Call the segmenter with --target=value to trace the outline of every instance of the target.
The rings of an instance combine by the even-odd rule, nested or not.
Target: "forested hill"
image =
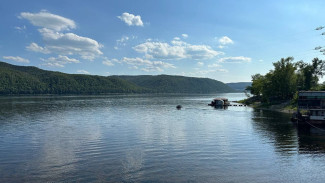
[[[237,91],[245,91],[245,90],[247,86],[251,86],[252,84],[252,82],[239,82],[235,83],[226,83],[226,84]]]
[[[16,66],[4,62],[0,62],[0,95],[21,94],[94,94],[117,93],[202,93],[225,92],[234,92],[234,90],[222,82],[210,79],[163,75],[155,76],[104,76],[85,75],[79,74],[68,74],[57,72],[43,70],[36,67],[24,66]]]
[[[141,75],[137,76],[117,76],[128,81],[135,84],[135,85],[153,90],[154,92],[165,93],[205,93],[228,92],[235,92],[235,90],[231,88],[227,85],[219,81],[211,79],[205,78],[186,77],[182,76],[160,75],[155,76],[147,75]]]
[[[0,61],[0,94],[4,95],[9,94],[90,94],[113,93],[135,93],[148,92],[148,90],[137,86],[131,83],[116,77],[92,76],[88,75],[74,74],[68,74],[57,72],[43,70],[35,67],[17,66],[1,62]]]

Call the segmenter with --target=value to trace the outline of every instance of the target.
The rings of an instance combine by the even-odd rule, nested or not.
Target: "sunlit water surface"
[[[255,110],[248,107],[230,107],[226,109],[216,109],[207,105],[214,97],[226,97],[231,101],[245,98],[245,94],[189,95],[121,95],[99,96],[52,96],[30,97],[0,97],[0,182],[44,182],[48,181],[59,182],[273,182],[325,182],[325,132],[316,129],[298,130],[290,121],[290,115],[267,111]],[[178,104],[184,107],[180,110],[175,109]]]

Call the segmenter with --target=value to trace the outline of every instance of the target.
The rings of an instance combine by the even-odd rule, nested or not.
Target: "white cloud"
[[[25,25],[20,27],[18,26],[14,27],[16,30],[21,31],[26,30],[26,26]]]
[[[74,21],[70,19],[44,11],[40,11],[42,12],[36,13],[22,12],[19,17],[25,19],[29,20],[31,24],[32,24],[35,26],[42,27],[50,29],[57,31],[60,31],[72,29],[76,28],[76,25]]]
[[[153,61],[151,65],[153,66],[167,68],[177,68],[172,64],[160,61]]]
[[[132,66],[127,68],[137,70],[139,68],[136,66]]]
[[[234,43],[229,37],[225,36],[219,39],[219,43],[223,45],[232,44]]]
[[[146,42],[133,47],[134,50],[140,53],[144,53],[147,58],[152,59],[210,59],[215,57],[218,55],[223,54],[223,52],[219,52],[212,49],[210,46],[206,45],[192,45],[183,41],[176,39],[171,40],[172,45],[169,44],[164,42],[154,42],[148,41]]]
[[[27,59],[17,56],[3,56],[3,59],[10,60],[17,62],[23,63],[27,63],[31,62]]]
[[[201,67],[202,66],[205,64],[202,62],[197,62],[197,65]]]
[[[122,36],[121,39],[116,40],[116,46],[113,48],[117,50],[118,48],[119,50],[119,46],[126,46],[128,42],[129,41],[137,38],[137,36]]]
[[[251,58],[242,56],[239,56],[235,57],[227,57],[221,58],[220,57],[219,62],[224,63],[246,63],[251,62]]]
[[[153,63],[149,60],[143,59],[138,57],[134,58],[123,57],[121,60],[121,62],[125,63],[129,65],[150,65]]]
[[[149,72],[161,72],[164,70],[159,67],[154,66],[150,66],[142,69],[141,68],[142,71]]]
[[[127,36],[123,36],[121,39],[117,40],[116,41],[118,45],[122,45],[125,46],[126,45],[125,41],[126,43],[130,38]]]
[[[177,46],[184,46],[184,47],[188,44],[186,42],[179,40],[181,39],[176,39],[174,38],[171,42],[172,45]]]
[[[84,74],[89,74],[91,73],[85,70],[77,70],[77,73]]]
[[[216,69],[200,70],[198,69],[197,71],[193,72],[186,73],[182,72],[181,75],[187,76],[200,77],[206,77],[210,74],[217,73],[215,72],[222,73],[226,73],[229,71],[225,69]]]
[[[38,52],[46,54],[50,53],[50,51],[46,48],[42,47],[37,44],[33,42],[33,43],[30,44],[30,45],[25,48],[30,51]]]
[[[223,54],[223,52],[219,52],[214,50],[209,46],[205,45],[187,45],[186,50],[186,51],[188,58],[197,59],[211,59],[217,56],[218,55]]]
[[[217,72],[221,72],[225,73],[229,71],[225,69],[211,69],[209,70],[205,70],[197,71],[196,73],[200,75],[205,75],[211,73]]]
[[[209,68],[213,68],[220,67],[222,66],[216,63],[215,63],[213,64],[208,65]]]
[[[188,38],[188,34],[182,34],[182,36],[184,39]]]
[[[176,41],[182,40],[178,37],[174,37],[173,40],[178,40]]]
[[[226,69],[216,69],[217,72],[223,72],[225,73],[230,72]]]
[[[166,59],[178,59],[185,58],[185,50],[180,47],[175,47],[171,46],[167,43],[155,42],[145,42],[134,47],[132,48],[136,51],[140,53],[145,53],[147,58]]]
[[[48,67],[64,67],[65,64],[74,63],[80,63],[80,61],[76,59],[67,57],[68,56],[58,55],[58,57],[52,57],[45,59],[41,58],[45,63],[41,64]]]
[[[43,27],[38,30],[41,35],[43,40],[44,46],[40,46],[34,42],[25,48],[30,51],[39,52],[45,54],[53,53],[61,55],[79,55],[82,59],[92,60],[97,56],[102,54],[101,50],[100,50],[103,46],[96,41],[90,38],[77,35],[73,33],[64,33],[60,32],[76,28],[76,25],[74,21],[67,18],[44,11],[39,12],[41,13],[34,13],[22,12],[19,17],[25,19],[29,20],[34,26]]]
[[[102,61],[103,64],[109,66],[114,66],[114,63],[112,62],[120,62],[116,59],[109,60],[108,58],[105,58],[104,61]]]
[[[124,13],[120,16],[116,16],[121,20],[124,21],[127,25],[132,26],[143,26],[143,21],[142,23],[141,16],[139,15],[136,16],[134,15],[126,12]]]
[[[73,33],[63,33],[55,32],[49,29],[44,28],[39,30],[42,36],[45,46],[43,47],[39,46],[35,43],[31,43],[27,48],[27,50],[44,53],[55,53],[65,55],[80,55],[83,59],[92,60],[97,56],[103,54],[100,50],[103,46],[96,41],[90,38],[79,36]]]
[[[196,75],[203,76],[207,74],[216,72],[216,70],[198,70],[200,71],[196,71],[195,74]]]
[[[152,61],[144,59],[138,57],[134,58],[123,57],[120,61],[121,62],[128,64],[128,65],[132,65],[131,69],[137,69],[140,67],[142,67],[141,71],[142,70],[148,72],[159,71],[157,72],[162,72],[165,67],[165,69],[170,68],[177,68],[172,64],[160,61]]]
[[[40,65],[42,65],[48,67],[59,67],[63,68],[64,66],[64,64],[55,62],[51,63],[53,62],[47,62]],[[46,59],[41,59],[44,61],[46,61]]]

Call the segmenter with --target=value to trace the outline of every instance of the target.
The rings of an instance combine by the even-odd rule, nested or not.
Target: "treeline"
[[[39,69],[35,67],[14,66],[0,61],[0,95],[9,94],[90,94],[113,93],[133,93],[148,92],[148,89],[142,88],[135,85],[117,77],[113,77],[93,76],[77,74],[68,74],[57,72],[47,71]]]
[[[234,92],[234,90],[222,82],[205,78],[196,78],[177,76],[160,75],[158,76],[110,76],[106,77],[102,76],[85,75],[77,74],[68,74],[57,72],[43,70],[35,67],[17,66],[2,62],[0,62],[0,95],[33,94],[96,94],[119,93],[202,93],[225,92]]]
[[[226,83],[227,85],[239,92],[244,92],[248,86],[251,86],[252,82],[238,82],[234,83]]]
[[[219,81],[207,78],[203,78],[187,77],[181,76],[159,75],[155,76],[145,75],[141,75],[137,76],[117,76],[132,83],[138,86],[149,89],[157,93],[205,93],[228,92],[236,92],[234,89],[223,83]]]
[[[256,74],[252,76],[252,86],[246,88],[259,100],[265,103],[271,103],[289,100],[293,99],[296,95],[297,91],[306,90],[325,90],[325,84],[318,84],[319,78],[324,75],[325,63],[324,61],[317,58],[314,58],[311,63],[307,63],[302,61],[297,62],[293,62],[293,57],[289,57],[287,58],[283,58],[279,61],[273,63],[274,69],[269,71],[266,75]]]

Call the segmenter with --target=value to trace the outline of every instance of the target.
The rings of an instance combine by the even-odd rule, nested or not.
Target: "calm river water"
[[[314,182],[325,183],[325,132],[315,129],[297,129],[290,121],[290,115],[267,111],[257,110],[247,107],[230,107],[226,109],[215,109],[207,105],[214,97],[227,97],[230,101],[245,98],[244,94],[231,94],[199,95],[119,95],[101,96],[51,96],[29,97],[0,97],[0,182],[241,182]],[[175,110],[178,104],[184,107],[180,110]]]

